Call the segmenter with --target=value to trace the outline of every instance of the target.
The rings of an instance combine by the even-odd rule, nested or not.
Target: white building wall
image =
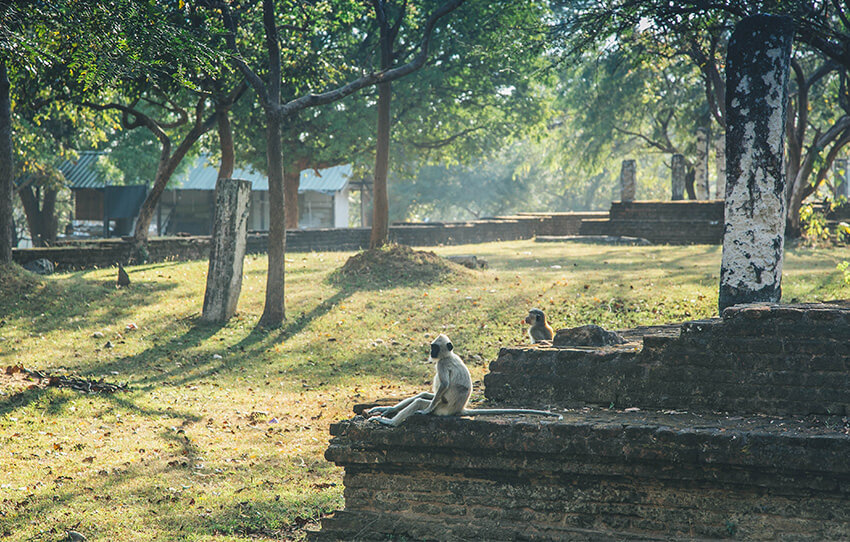
[[[334,220],[333,227],[338,228],[345,228],[349,226],[349,189],[347,185],[344,189],[334,194]]]
[[[299,194],[299,228],[305,229],[314,228],[345,228],[349,226],[349,190],[347,186],[344,190],[337,192],[333,196],[312,191],[303,192]],[[269,214],[268,193],[264,191],[252,191],[248,222],[248,231],[268,231],[269,225]]]

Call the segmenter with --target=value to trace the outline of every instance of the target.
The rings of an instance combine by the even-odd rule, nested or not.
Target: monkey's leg
[[[372,417],[371,420],[387,425],[395,427],[401,424],[409,417],[418,411],[426,408],[430,405],[431,401],[430,399],[420,398],[413,397],[411,402],[408,403],[407,406],[392,418],[380,417]]]
[[[556,417],[559,419],[563,419],[562,415],[548,411],[525,409],[474,409],[470,410],[463,410],[459,415],[466,416],[491,415],[510,414],[531,414],[552,417]]]
[[[412,402],[419,399],[426,399],[429,401],[433,399],[433,393],[423,392],[406,399],[393,406],[380,406],[369,409],[366,413],[369,416],[373,416],[379,414],[383,416],[392,415],[400,411]]]

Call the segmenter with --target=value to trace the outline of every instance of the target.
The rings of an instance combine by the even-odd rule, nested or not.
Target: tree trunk
[[[38,205],[38,198],[34,191],[34,187],[30,186],[26,186],[21,188],[18,192],[24,212],[32,244],[35,247],[41,246],[40,241],[41,237]]]
[[[298,197],[298,191],[300,183],[300,165],[292,162],[289,167],[284,167],[283,172],[283,179],[285,195],[284,200],[285,203],[286,229],[298,229],[299,225]]]
[[[376,157],[373,188],[373,218],[370,242],[370,248],[374,249],[385,245],[388,241],[388,204],[387,181],[389,161],[389,151],[391,124],[390,114],[392,93],[390,82],[378,84],[378,101],[377,106],[378,112],[376,142]],[[385,14],[379,14],[379,20],[381,24],[380,35],[381,46],[380,51],[381,69],[386,70],[390,68],[392,61],[392,38]]]
[[[172,154],[170,154],[171,142],[163,143],[160,159],[153,186],[146,198],[138,214],[134,234],[134,243],[137,249],[147,244],[149,235],[149,229],[159,200],[175,170],[190,149],[197,141],[213,125],[202,123],[202,119],[197,119],[196,125],[191,129]]]
[[[226,179],[230,179],[233,174],[235,159],[234,145],[232,135],[232,130],[229,118],[229,108],[219,107],[216,110],[217,127],[221,151],[222,155],[217,180]]]
[[[687,195],[689,200],[696,200],[697,196],[695,190],[695,181],[696,173],[694,167],[688,167],[685,178],[685,187]]]
[[[12,263],[13,231],[13,189],[14,179],[11,116],[10,83],[8,78],[5,59],[0,59],[0,265]]]
[[[267,154],[270,220],[268,243],[268,264],[265,305],[259,324],[265,327],[279,327],[285,319],[285,269],[286,215],[284,189],[281,131],[280,101],[281,91],[281,63],[274,4],[274,0],[263,0],[263,22],[269,61],[268,72],[268,102],[265,107],[265,112],[267,127]]]
[[[277,327],[284,321],[285,317],[285,229],[286,213],[285,209],[280,120],[275,114],[267,114],[267,150],[270,222],[268,242],[268,266],[265,305],[259,324],[266,327]]]
[[[804,199],[803,192],[803,185],[807,183],[813,168],[813,162],[808,155],[797,173],[795,178],[789,178],[787,182],[791,184],[790,190],[786,190],[787,201],[786,206],[787,210],[786,215],[786,237],[795,238],[799,237],[802,233],[802,227],[800,217],[800,210]]]
[[[55,244],[58,232],[58,217],[56,211],[56,204],[58,193],[58,189],[52,188],[43,189],[44,194],[41,209],[41,217],[42,226],[41,239],[43,246],[50,246]]]
[[[387,180],[389,154],[391,90],[389,82],[378,85],[379,94],[378,103],[378,120],[376,144],[376,162],[374,174],[373,195],[373,217],[370,244],[370,248],[378,248],[388,243],[388,203]]]
[[[55,243],[57,235],[58,221],[55,208],[58,190],[51,188],[45,188],[28,186],[23,188],[18,192],[25,214],[33,246],[38,247],[50,246]]]
[[[134,234],[134,244],[137,251],[142,250],[148,241],[150,224],[152,220],[157,202],[158,202],[176,165],[171,166],[171,141],[163,142],[161,152],[153,185],[141,207],[137,216]]]

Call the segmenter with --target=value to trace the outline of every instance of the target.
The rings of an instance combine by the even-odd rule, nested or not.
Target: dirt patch
[[[358,287],[418,284],[437,282],[451,276],[467,276],[472,272],[464,267],[449,261],[430,251],[417,251],[407,246],[393,244],[377,249],[369,249],[352,256],[341,268],[333,272],[329,278],[332,283]]]

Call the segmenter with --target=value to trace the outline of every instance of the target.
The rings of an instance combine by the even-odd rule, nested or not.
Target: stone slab
[[[724,311],[723,318],[686,322],[680,325],[622,331],[628,344],[598,348],[515,347],[502,349],[484,379],[486,397],[493,401],[533,407],[594,405],[752,414],[800,415],[815,414],[850,414],[850,308],[840,304],[809,304],[787,305],[755,304],[735,306]]]
[[[850,538],[850,421],[843,417],[773,418],[585,409],[566,411],[561,422],[518,416],[473,419],[415,416],[400,428],[384,428],[358,417],[331,426],[333,438],[325,456],[345,469],[346,510],[324,520],[321,532],[310,534],[312,540],[648,540],[739,538],[813,540]]]

